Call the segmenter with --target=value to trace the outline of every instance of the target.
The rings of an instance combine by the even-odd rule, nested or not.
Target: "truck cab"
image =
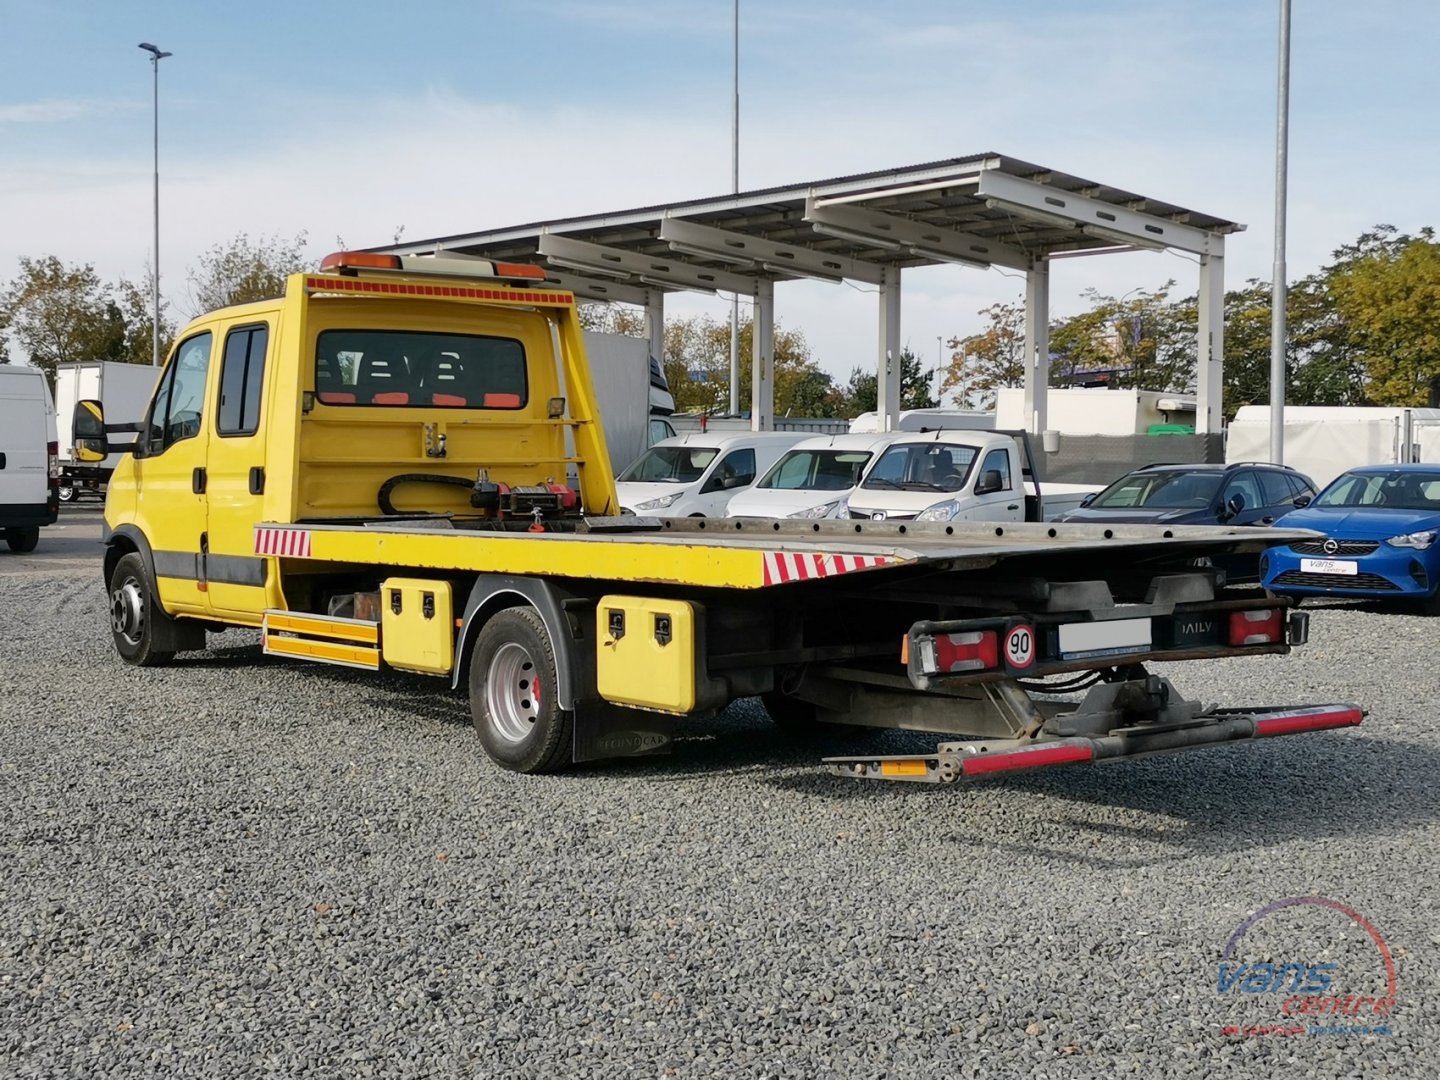
[[[321,273],[291,276],[284,297],[214,311],[192,321],[178,336],[141,423],[132,454],[122,457],[110,480],[106,513],[113,565],[117,552],[133,551],[142,559],[166,614],[258,626],[265,611],[292,601],[256,540],[256,523],[379,517],[412,518],[467,511],[482,471],[490,494],[517,509],[586,505],[599,513],[619,512],[569,295],[536,288],[540,268],[456,261],[455,273],[469,279],[489,274],[489,287],[439,285],[447,261],[427,259],[425,284],[411,284],[402,272],[376,281],[357,273],[370,261],[396,258],[345,254],[326,262]],[[77,412],[76,432],[98,453],[104,414],[96,402],[85,402]],[[564,484],[568,466],[580,477],[578,494]],[[140,615],[122,610],[117,623],[131,625]]]

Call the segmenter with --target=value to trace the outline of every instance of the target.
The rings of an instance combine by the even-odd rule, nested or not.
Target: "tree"
[[[941,397],[949,395],[953,403],[962,407],[983,408],[993,407],[999,388],[1023,385],[1025,373],[1024,303],[995,303],[977,313],[989,321],[988,327],[979,333],[965,337],[951,337],[947,343],[952,355],[942,374]]]
[[[54,256],[20,259],[20,273],[0,297],[0,323],[8,323],[16,341],[34,366],[41,368],[53,383],[57,364],[103,357],[116,341],[118,314],[108,302],[108,294],[91,265],[69,266]]]
[[[115,284],[113,304],[123,325],[123,335],[118,347],[106,358],[132,364],[151,364],[153,349],[153,301],[147,275],[146,284],[140,284],[121,277]],[[162,297],[160,307],[159,354],[162,361],[168,354],[177,330],[175,323],[168,316],[168,301]]]
[[[852,370],[848,384],[843,388],[834,388],[836,395],[831,412],[817,415],[841,415],[851,417],[878,409],[878,379],[875,370],[857,366]],[[920,359],[907,345],[902,350],[900,359],[901,379],[899,408],[903,410],[933,408],[939,404],[930,393],[932,374],[924,371]]]
[[[1356,244],[1340,250],[1326,282],[1333,308],[1347,326],[1358,349],[1366,380],[1366,395],[1373,403],[1398,406],[1422,406],[1428,403],[1431,386],[1440,375],[1440,244],[1435,243],[1433,229],[1423,229],[1418,236],[1400,235],[1391,226],[1380,226],[1359,238]]]
[[[276,237],[253,241],[243,232],[227,242],[216,244],[200,256],[197,265],[188,272],[192,314],[201,314],[221,307],[277,297],[283,294],[285,281],[289,275],[306,269],[307,262],[302,253],[307,243],[303,231],[289,242]]]

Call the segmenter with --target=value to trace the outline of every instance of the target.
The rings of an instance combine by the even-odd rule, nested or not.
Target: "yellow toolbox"
[[[390,578],[382,581],[380,595],[381,623],[381,653],[385,662],[395,668],[431,674],[449,674],[453,667],[455,636],[452,589],[449,582],[423,579]]]
[[[609,594],[600,599],[597,610],[597,689],[602,698],[614,703],[674,713],[689,713],[695,708],[697,651],[696,608],[691,602]]]

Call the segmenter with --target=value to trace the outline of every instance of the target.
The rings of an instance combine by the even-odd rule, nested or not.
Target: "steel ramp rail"
[[[1365,710],[1349,703],[1280,708],[1226,709],[1178,723],[1133,726],[1095,737],[1076,736],[1030,740],[994,740],[940,743],[933,754],[909,755],[827,757],[822,762],[831,773],[854,778],[940,784],[1068,764],[1105,763],[1242,741],[1356,726],[1364,719]]]

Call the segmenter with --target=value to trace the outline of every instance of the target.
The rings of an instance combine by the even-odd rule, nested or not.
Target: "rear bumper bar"
[[[1362,722],[1365,712],[1356,705],[1334,704],[1281,709],[1221,710],[1178,725],[1141,725],[1095,737],[1070,737],[1032,740],[994,740],[941,743],[933,754],[883,757],[834,757],[823,759],[829,771],[848,777],[930,783],[950,783],[993,775],[1069,764],[1100,763],[1242,741],[1356,726]]]

